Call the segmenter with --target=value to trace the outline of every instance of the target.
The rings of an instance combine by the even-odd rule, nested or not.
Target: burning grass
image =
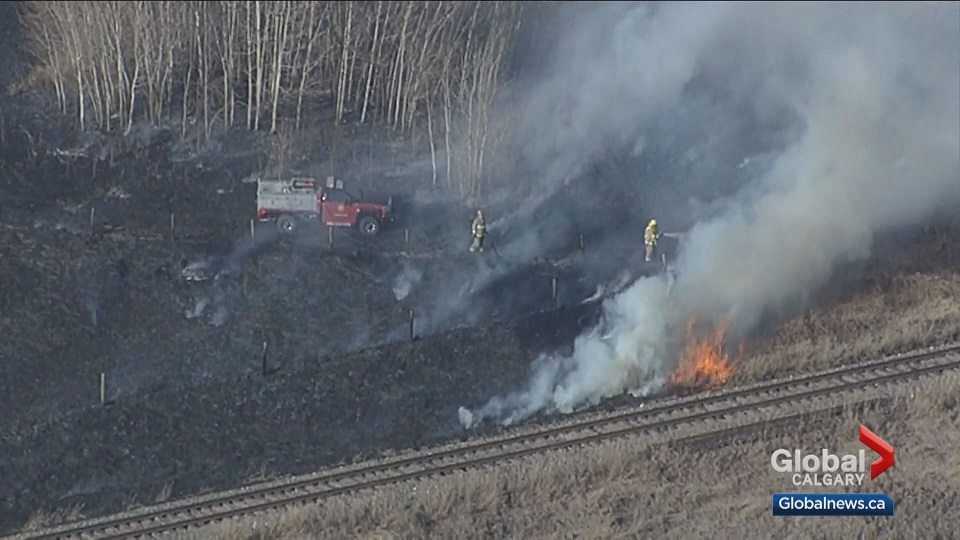
[[[669,375],[664,385],[665,389],[683,389],[692,391],[703,390],[724,385],[732,376],[743,355],[744,343],[740,344],[735,357],[732,361],[724,347],[729,321],[728,319],[721,320],[713,329],[707,332],[698,331],[697,326],[698,319],[694,314],[687,319],[684,346],[677,366]]]
[[[695,315],[687,320],[684,347],[677,366],[664,384],[665,389],[689,393],[707,390],[732,382],[736,384],[755,382],[785,375],[811,371],[915,349],[922,346],[960,340],[960,274],[952,272],[900,274],[886,284],[838,305],[819,306],[781,325],[775,333],[751,343],[749,349],[741,342],[733,355],[726,349],[728,321],[722,320],[713,328],[705,327]]]

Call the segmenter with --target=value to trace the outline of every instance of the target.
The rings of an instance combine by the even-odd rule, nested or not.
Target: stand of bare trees
[[[206,137],[217,121],[227,128],[236,126],[238,108],[245,112],[244,128],[276,132],[287,117],[300,129],[306,112],[330,106],[337,125],[348,119],[403,131],[422,130],[427,134],[436,172],[443,172],[449,185],[457,182],[462,195],[479,195],[497,139],[492,131],[493,105],[504,76],[504,65],[518,29],[523,2],[388,1],[300,2],[286,1],[133,1],[94,2],[40,1],[23,3],[22,18],[37,67],[46,76],[62,113],[75,115],[80,128],[129,131],[138,118],[157,124],[177,119],[185,137],[189,123],[200,122]]]

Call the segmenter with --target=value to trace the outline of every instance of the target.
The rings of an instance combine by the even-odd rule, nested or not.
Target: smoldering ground
[[[409,295],[411,288],[419,283],[423,276],[423,271],[408,263],[404,262],[402,265],[402,270],[395,280],[393,286],[393,290],[395,297],[398,301],[405,299]]]
[[[946,3],[769,4],[669,3],[654,7],[617,7],[613,26],[601,24],[614,13],[601,6],[587,8],[549,79],[535,85],[541,109],[554,111],[555,123],[541,113],[530,156],[567,156],[540,179],[542,192],[560,189],[607,141],[627,141],[639,131],[649,140],[672,120],[721,137],[696,149],[676,147],[673,155],[692,157],[701,178],[693,183],[677,178],[677,191],[729,174],[728,166],[745,158],[742,151],[730,157],[724,121],[731,111],[761,120],[775,116],[797,118],[787,146],[765,156],[764,167],[753,169],[733,193],[712,203],[712,215],[699,218],[679,251],[676,282],[661,277],[643,279],[604,306],[605,324],[577,339],[571,357],[546,357],[536,360],[526,389],[494,398],[475,411],[461,410],[461,421],[468,427],[489,417],[509,424],[541,411],[568,411],[627,391],[653,388],[671,367],[684,320],[694,312],[713,322],[729,317],[735,336],[746,336],[770,313],[803,308],[811,294],[828,282],[837,265],[870,256],[874,234],[919,222],[940,209],[960,203],[960,8]],[[692,117],[686,114],[687,90],[698,85],[729,97]],[[644,174],[631,177],[639,186],[648,184]],[[676,203],[662,212],[691,209]],[[626,101],[636,106],[626,112],[618,105]]]
[[[280,236],[277,231],[270,229],[258,229],[254,237],[246,236],[239,238],[226,253],[199,249],[194,253],[184,253],[178,261],[171,261],[169,265],[176,273],[170,276],[182,283],[181,291],[185,294],[180,313],[169,313],[170,318],[181,317],[193,324],[209,325],[229,334],[228,324],[245,306],[242,277],[246,267],[261,254],[277,244]],[[141,362],[126,362],[126,351],[119,350],[110,366],[111,390],[112,397],[136,392],[163,384],[169,376],[178,381],[192,381],[225,374],[236,370],[237,365],[220,363],[202,356],[185,355],[179,364],[145,365]],[[105,288],[116,288],[116,283],[103,282]]]

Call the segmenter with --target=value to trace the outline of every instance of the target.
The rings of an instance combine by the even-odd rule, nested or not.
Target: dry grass
[[[843,416],[810,418],[789,435],[762,434],[757,442],[733,444],[707,451],[688,448],[639,449],[626,440],[577,451],[559,452],[444,478],[432,479],[329,500],[316,505],[209,527],[183,537],[188,538],[609,538],[846,537],[930,538],[960,529],[960,454],[955,450],[960,441],[959,375],[900,390],[891,404],[863,411],[852,408]],[[769,467],[770,452],[779,447],[811,449],[826,447],[841,452],[858,450],[857,423],[866,423],[897,448],[897,465],[875,481],[865,480],[865,486],[845,489],[888,493],[898,504],[893,518],[824,517],[802,519],[771,516],[770,493],[782,491],[802,491]]]
[[[154,504],[161,504],[166,502],[169,500],[172,493],[173,485],[172,481],[169,483],[165,484],[163,488],[158,493],[154,500]]]
[[[886,290],[873,290],[840,305],[817,308],[782,325],[774,336],[753,345],[754,352],[743,360],[732,380],[734,384],[761,380],[801,371],[812,371],[920,347],[925,345],[960,339],[960,273],[917,274],[894,277]]]
[[[73,506],[64,509],[50,510],[42,508],[33,513],[23,526],[23,531],[33,531],[57,525],[62,523],[76,521],[84,519],[83,506]]]

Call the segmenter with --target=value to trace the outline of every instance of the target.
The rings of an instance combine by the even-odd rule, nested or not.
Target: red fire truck
[[[382,200],[374,198],[364,198],[363,193],[356,195],[343,188],[343,180],[327,177],[326,184],[322,185],[311,177],[294,177],[286,180],[258,179],[257,200],[257,219],[262,222],[275,221],[281,232],[292,233],[301,221],[320,219],[326,226],[356,228],[362,233],[369,236],[377,235],[385,223],[393,221],[393,197]]]

